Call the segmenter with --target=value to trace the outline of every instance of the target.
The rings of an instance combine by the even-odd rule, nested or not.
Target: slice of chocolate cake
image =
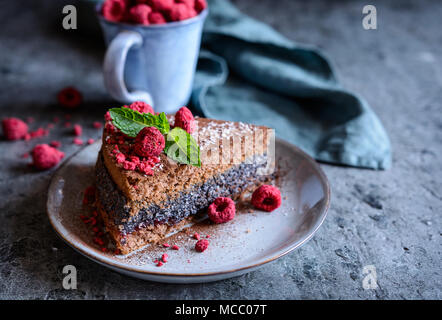
[[[198,160],[192,164],[188,164],[171,154],[171,147],[167,133],[164,151],[158,155],[145,157],[139,146],[141,132],[136,138],[123,134],[117,127],[122,125],[115,120],[108,116],[103,137],[103,144],[98,156],[96,167],[97,205],[107,229],[121,253],[127,254],[150,243],[156,243],[172,231],[186,227],[198,213],[204,214],[208,206],[218,197],[229,197],[235,200],[249,189],[272,178],[274,163],[274,131],[265,127],[246,124],[201,118],[191,119],[192,123],[190,127],[180,119],[176,121],[174,116],[167,116],[168,123],[178,125],[192,132],[192,136],[199,147]],[[158,128],[162,129],[161,124],[155,123]],[[160,143],[153,145],[156,149]],[[191,153],[189,145],[187,151]]]

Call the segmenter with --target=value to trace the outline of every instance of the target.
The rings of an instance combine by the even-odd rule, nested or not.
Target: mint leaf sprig
[[[156,127],[165,137],[166,144],[163,152],[170,158],[179,163],[201,167],[200,153],[200,149],[194,138],[182,128],[176,127],[170,130],[170,125],[164,112],[158,115],[154,115],[149,113],[143,113],[127,108],[123,107],[121,108],[113,108],[109,110],[113,125],[125,134],[131,137],[136,137],[139,132],[145,127]]]
[[[170,127],[167,118],[164,112],[158,115],[154,115],[150,113],[141,113],[137,111],[127,108],[123,107],[121,108],[113,108],[109,110],[110,115],[113,123],[115,127],[116,127],[125,134],[131,137],[136,137],[139,132],[145,127],[154,127],[158,129],[163,135],[169,133]]]

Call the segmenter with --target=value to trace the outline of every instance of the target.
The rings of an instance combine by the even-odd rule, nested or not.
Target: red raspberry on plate
[[[209,241],[205,239],[202,239],[198,241],[197,242],[195,245],[195,249],[197,252],[201,252],[205,251],[208,247],[209,245]]]
[[[149,16],[149,22],[152,24],[162,24],[167,23],[167,21],[163,14],[160,12],[151,12]]]
[[[179,127],[185,130],[186,132],[191,133],[195,130],[196,124],[195,120],[192,113],[188,108],[184,106],[184,107],[180,108],[176,114],[175,117],[175,127]]]
[[[138,4],[131,8],[130,7],[129,14],[130,18],[132,22],[143,25],[149,25],[149,15],[152,11],[151,7],[145,4]]]
[[[281,195],[279,189],[274,186],[270,185],[262,185],[257,189],[253,192],[251,201],[254,207],[265,211],[270,212],[278,208],[281,204]]]
[[[225,197],[218,197],[208,208],[208,213],[209,219],[213,222],[218,224],[227,222],[233,219],[235,215],[236,210],[234,201],[232,199]]]
[[[122,106],[137,111],[141,113],[149,113],[154,114],[154,109],[148,104],[142,101],[136,101],[131,104],[132,105],[126,106]]]
[[[58,101],[61,106],[68,108],[73,108],[77,107],[81,104],[83,99],[81,94],[76,88],[72,87],[66,87],[59,92],[57,96]]]
[[[134,149],[136,154],[143,157],[147,157],[158,156],[163,150],[165,146],[165,138],[157,128],[153,127],[144,127],[138,134],[135,139]]]
[[[107,0],[103,3],[102,10],[102,14],[104,18],[110,21],[117,22],[121,21],[124,19],[126,11],[126,2],[123,0]]]
[[[41,144],[34,147],[32,151],[33,165],[37,168],[42,170],[51,168],[58,164],[60,160],[64,157],[64,153],[46,144]]]
[[[23,138],[27,135],[28,131],[28,125],[23,121],[17,118],[6,118],[2,120],[2,122],[3,134],[7,140],[15,140]]]

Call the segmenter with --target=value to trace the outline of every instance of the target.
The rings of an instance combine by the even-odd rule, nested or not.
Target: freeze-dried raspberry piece
[[[199,252],[203,252],[204,251],[208,248],[209,244],[209,241],[205,239],[202,239],[198,241],[197,242],[195,245],[195,250]]]
[[[185,130],[186,132],[191,133],[195,130],[196,124],[194,117],[192,113],[187,107],[183,106],[183,107],[179,109],[175,116],[175,127],[179,127]]]
[[[110,21],[117,22],[124,20],[126,11],[126,2],[123,0],[107,0],[103,3],[102,10],[102,14],[104,18]]]
[[[147,0],[147,4],[155,11],[167,11],[171,9],[174,5],[174,0]]]
[[[6,118],[2,120],[2,122],[3,134],[7,140],[15,140],[23,138],[27,135],[28,131],[28,125],[23,121],[17,118]]]
[[[74,138],[73,141],[74,144],[79,145],[83,145],[83,140],[79,138]]]
[[[135,139],[134,150],[137,155],[144,157],[151,157],[158,156],[163,150],[165,146],[165,141],[164,137],[158,129],[154,127],[145,127],[140,131]]]
[[[50,145],[51,146],[55,148],[57,148],[61,147],[61,142],[56,140],[55,140],[51,142]]]
[[[112,119],[109,111],[106,112],[104,117],[105,121],[111,121]]]
[[[46,144],[41,144],[34,147],[32,151],[33,165],[37,168],[41,170],[48,169],[53,167],[58,164],[60,160],[64,157],[64,153]]]
[[[77,124],[75,124],[73,130],[75,136],[81,136],[82,134],[82,129],[81,125]]]
[[[167,11],[169,15],[170,20],[173,21],[179,21],[191,18],[197,14],[194,8],[192,7],[188,7],[186,4],[182,3],[176,3],[171,9]]]
[[[78,107],[81,103],[83,99],[81,94],[76,88],[72,87],[68,87],[63,89],[58,93],[57,98],[60,105],[67,108],[73,108]]]
[[[97,121],[93,122],[93,127],[97,129],[100,129],[102,127],[102,123]]]
[[[207,4],[206,0],[195,0],[195,6],[194,6],[196,11],[199,13],[204,10],[207,6]]]
[[[131,105],[127,106],[122,106],[136,111],[137,111],[141,113],[149,113],[154,114],[154,111],[152,107],[148,104],[142,101],[135,101],[137,102],[133,102]]]
[[[234,219],[236,210],[234,201],[232,199],[225,197],[218,197],[208,208],[208,216],[211,221],[215,223],[224,223]]]
[[[143,25],[149,25],[149,15],[152,11],[151,7],[145,4],[138,4],[131,8],[130,7],[129,14],[130,20],[135,23]]]
[[[162,24],[167,23],[167,21],[163,14],[160,12],[151,12],[149,15],[149,22],[152,24]]]
[[[251,201],[254,207],[266,211],[270,212],[278,208],[281,204],[281,195],[279,189],[274,186],[270,185],[262,185],[257,189],[253,192]]]

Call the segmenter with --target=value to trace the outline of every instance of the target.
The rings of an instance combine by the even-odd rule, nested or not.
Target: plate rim
[[[53,220],[55,216],[50,214],[49,206],[50,198],[50,191],[54,185],[54,181],[61,171],[78,153],[95,144],[101,143],[101,140],[96,141],[94,144],[86,146],[75,152],[58,167],[51,178],[48,188],[48,197],[46,203],[46,212],[50,223],[55,232],[65,243],[78,252],[95,262],[111,268],[112,270],[121,269],[127,272],[139,274],[144,276],[165,277],[191,278],[208,277],[221,275],[240,272],[249,269],[253,270],[264,265],[274,261],[286,255],[297,248],[301,246],[311,239],[323,223],[328,213],[330,207],[331,193],[329,181],[318,163],[310,156],[298,147],[282,139],[277,137],[276,142],[293,149],[300,154],[310,163],[320,176],[322,181],[325,186],[325,206],[323,211],[319,220],[306,236],[299,241],[295,242],[269,258],[252,264],[233,269],[222,271],[195,273],[176,273],[152,271],[132,268],[126,264],[119,264],[102,258],[100,254],[94,255],[88,252],[79,246],[67,239],[56,226]]]

